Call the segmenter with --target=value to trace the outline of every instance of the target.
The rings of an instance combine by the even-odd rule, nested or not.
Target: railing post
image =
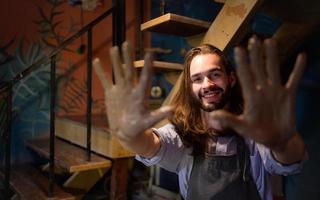
[[[6,98],[7,106],[6,126],[7,125],[5,133],[4,131],[5,137],[5,170],[4,185],[5,191],[4,198],[5,200],[10,199],[10,183],[11,163],[11,129],[12,115],[11,117],[12,111],[12,84],[10,81],[6,89],[8,94]]]
[[[138,33],[137,36],[138,46],[138,50],[136,52],[136,58],[141,59],[143,59],[144,47],[144,43],[143,32],[141,31],[140,26],[143,22],[144,16],[144,0],[140,0],[139,3],[139,7],[137,19],[138,19],[137,28],[136,28]]]
[[[112,24],[113,30],[113,43],[114,47],[116,45],[120,47],[123,42],[125,41],[126,26],[125,13],[125,0],[113,0],[114,7],[113,16],[113,26]],[[122,48],[118,48],[120,49]]]
[[[56,70],[56,55],[51,56],[51,63],[50,82],[50,91],[51,95],[50,106],[50,142],[49,169],[49,184],[48,195],[49,197],[53,197],[54,177],[54,167],[55,147],[55,113],[56,83],[56,76],[55,78]]]
[[[92,114],[92,28],[89,28],[87,34],[88,39],[87,61],[87,118],[87,160],[90,161],[91,159],[91,134]]]

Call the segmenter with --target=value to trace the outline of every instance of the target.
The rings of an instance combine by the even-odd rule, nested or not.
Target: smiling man
[[[198,55],[193,58],[190,64],[190,79],[191,81],[193,94],[195,98],[199,103],[204,111],[209,112],[215,110],[224,108],[226,103],[229,98],[231,88],[235,85],[235,78],[234,73],[231,73],[229,69],[227,74],[226,64],[223,64],[222,58],[217,53],[213,53],[215,49],[207,45],[194,49],[190,52],[196,52],[199,48],[199,51],[208,52],[207,54]]]
[[[307,60],[303,54],[298,55],[294,68],[286,85],[282,85],[279,70],[279,63],[276,44],[273,40],[267,40],[263,43],[255,38],[251,38],[247,50],[239,47],[235,48],[235,59],[237,66],[237,75],[242,88],[243,98],[242,98],[236,74],[229,65],[228,61],[220,50],[210,45],[204,45],[191,49],[186,56],[182,83],[171,107],[163,107],[150,113],[147,108],[151,76],[152,56],[147,54],[145,58],[145,65],[138,85],[134,86],[135,80],[129,48],[126,42],[122,47],[124,62],[123,66],[117,46],[111,49],[111,56],[116,82],[113,86],[103,75],[102,69],[98,60],[94,62],[95,69],[105,89],[107,112],[111,129],[123,145],[137,154],[137,159],[149,166],[157,164],[166,169],[177,173],[179,177],[180,192],[184,199],[218,200],[227,199],[247,200],[252,199],[272,199],[270,174],[278,174],[285,175],[297,173],[301,170],[302,164],[306,154],[304,144],[296,131],[294,110],[296,89]],[[166,117],[170,117],[170,123],[158,129],[150,128],[156,123]]]

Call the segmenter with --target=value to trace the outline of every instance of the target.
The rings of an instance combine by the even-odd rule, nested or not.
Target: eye
[[[213,79],[220,78],[222,76],[222,72],[218,71],[213,71],[215,72],[211,72],[208,76],[211,80]]]
[[[202,80],[202,78],[200,77],[192,77],[191,80],[192,83],[200,83]]]

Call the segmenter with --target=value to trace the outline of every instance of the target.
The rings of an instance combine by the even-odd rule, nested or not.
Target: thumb
[[[149,128],[151,127],[160,121],[167,117],[171,116],[173,114],[173,110],[174,110],[173,106],[162,106],[162,107],[158,109],[147,114],[144,118],[142,122],[142,126],[145,128]]]
[[[241,115],[239,116],[232,114],[223,110],[219,110],[217,111],[213,111],[209,116],[209,126],[219,130],[220,129],[231,129],[238,133],[238,134],[243,136],[247,136],[248,133],[247,128],[246,122],[243,120]]]

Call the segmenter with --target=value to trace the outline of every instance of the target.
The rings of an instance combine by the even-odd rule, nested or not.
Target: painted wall
[[[9,80],[24,69],[48,53],[77,31],[83,26],[87,24],[111,7],[112,0],[99,0],[100,4],[97,8],[91,11],[83,11],[83,19],[81,24],[81,11],[80,6],[72,6],[65,0],[36,0],[32,1],[10,0],[2,0],[0,8],[0,25],[1,29],[0,36],[0,81]],[[31,74],[15,85],[13,99],[14,111],[13,134],[13,153],[14,161],[21,162],[29,159],[24,153],[23,140],[48,132],[50,95],[48,86],[49,80],[49,62]],[[62,115],[86,114],[86,65],[87,61],[86,54],[86,48],[81,52],[79,48],[81,45],[86,47],[88,38],[84,35],[69,46],[57,57],[57,65],[58,101],[57,114]],[[93,29],[93,57],[99,57],[105,67],[106,75],[111,78],[111,68],[109,56],[109,49],[112,45],[112,17],[108,16]],[[139,0],[126,1],[126,37],[133,46],[134,51],[137,44],[138,25],[137,22]],[[93,113],[104,113],[104,93],[97,76],[93,73]],[[149,44],[146,40],[145,44]]]

